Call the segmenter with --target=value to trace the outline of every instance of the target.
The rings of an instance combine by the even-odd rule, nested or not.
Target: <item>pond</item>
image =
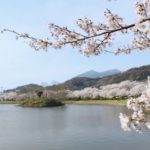
[[[137,133],[133,132],[125,132],[121,129],[119,119],[118,117],[120,112],[124,112],[126,111],[125,107],[119,106],[107,106],[85,105],[68,105],[60,107],[50,108],[25,108],[19,107],[15,105],[8,105],[2,104],[0,107],[0,150],[125,150],[129,149],[136,150],[150,150],[150,131],[146,131],[141,135]]]

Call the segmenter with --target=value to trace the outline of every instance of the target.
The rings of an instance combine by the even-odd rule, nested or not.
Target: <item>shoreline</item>
[[[64,100],[64,102],[63,100],[64,104],[70,104],[85,105],[105,105],[120,106],[125,106],[127,101],[128,100]],[[0,104],[17,104],[21,102],[18,101],[0,101]]]
[[[66,104],[71,104],[86,105],[105,105],[120,106],[125,106],[127,101],[128,100],[82,100],[76,101],[78,100],[74,101],[76,100],[67,100],[63,102]]]
[[[0,104],[18,104],[18,101],[0,101]]]

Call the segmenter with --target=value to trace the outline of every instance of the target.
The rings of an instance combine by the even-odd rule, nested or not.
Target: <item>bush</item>
[[[21,101],[19,105],[25,107],[50,107],[61,106],[65,104],[60,101],[54,99],[42,98],[36,98],[34,99],[28,99]]]

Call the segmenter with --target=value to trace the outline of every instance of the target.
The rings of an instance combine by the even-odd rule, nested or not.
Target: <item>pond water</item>
[[[15,105],[4,105],[0,105],[0,150],[128,150],[150,150],[150,131],[143,132],[145,133],[141,135],[134,132],[125,132],[121,129],[119,119],[118,117],[120,112],[126,112],[125,108],[120,106],[106,106],[84,105],[67,105],[62,107],[48,108],[25,108],[19,107]]]

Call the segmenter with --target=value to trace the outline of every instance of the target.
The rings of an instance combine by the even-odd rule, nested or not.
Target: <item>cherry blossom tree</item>
[[[92,99],[100,97],[106,98],[123,97],[134,97],[142,94],[142,93],[145,89],[145,82],[132,81],[126,80],[127,81],[123,81],[120,83],[116,83],[103,86],[99,87],[101,88],[88,87],[81,90],[69,91],[67,96],[70,98],[80,98],[78,97],[85,98],[90,98]]]
[[[11,32],[15,34],[16,35],[16,39],[21,38],[27,39],[29,43],[30,46],[36,50],[40,50],[41,49],[46,50],[50,47],[57,49],[63,48],[64,46],[69,45],[75,48],[79,49],[79,51],[83,54],[87,56],[100,54],[103,52],[108,52],[114,54],[124,53],[129,54],[132,50],[136,50],[140,51],[145,50],[149,50],[150,46],[150,0],[136,0],[135,7],[136,14],[135,15],[135,20],[130,24],[126,24],[125,20],[118,14],[114,14],[111,10],[106,9],[105,13],[104,11],[104,16],[105,22],[94,23],[91,19],[87,18],[79,19],[75,22],[78,28],[79,26],[80,32],[75,31],[77,30],[71,30],[67,27],[61,27],[58,25],[51,23],[49,25],[50,34],[50,38],[46,38],[40,39],[33,37],[26,33],[19,33],[13,30],[7,29],[5,29],[1,30],[1,33],[7,32]],[[126,44],[119,47],[112,51],[107,50],[110,46],[114,44],[115,39],[117,35],[117,33],[121,33],[123,37],[128,34],[132,35],[132,39]]]
[[[127,101],[127,108],[133,112],[129,115],[124,114],[120,113],[119,119],[120,117],[121,127],[124,129],[122,130],[129,131],[134,130],[140,133],[141,133],[143,129],[150,129],[150,123],[147,119],[146,116],[146,112],[149,111],[150,111],[150,77],[148,77],[148,85],[145,90],[140,97],[136,98],[132,98]]]

